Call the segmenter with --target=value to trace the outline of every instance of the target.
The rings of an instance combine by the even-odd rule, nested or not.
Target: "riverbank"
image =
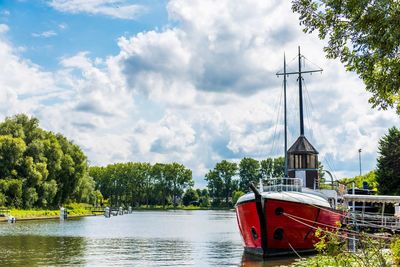
[[[9,209],[6,214],[0,217],[0,222],[8,222],[8,216],[16,217],[16,221],[41,220],[59,219],[60,215],[60,210],[29,209],[28,210],[18,209]],[[164,207],[162,206],[142,206],[133,208],[133,211],[163,211],[184,210],[188,211],[203,210],[233,210],[233,208],[223,207],[218,208],[212,207],[204,207],[194,206],[178,206],[177,207],[169,206]],[[71,204],[66,206],[68,213],[68,218],[76,218],[89,216],[104,215],[100,212],[93,213],[94,208],[89,205],[85,204]],[[100,206],[99,208],[95,208],[97,211],[105,208]]]
[[[57,219],[60,217],[60,209],[55,210],[47,209],[19,209],[11,208],[9,209],[4,209],[3,215],[4,216],[0,217],[0,222],[4,222],[8,221],[9,216],[15,217],[17,221],[32,220]],[[82,203],[73,203],[65,206],[68,212],[68,217],[73,218],[87,216],[94,216],[91,209],[91,205],[86,204]]]

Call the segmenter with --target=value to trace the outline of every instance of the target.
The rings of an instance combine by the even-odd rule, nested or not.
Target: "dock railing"
[[[298,178],[271,178],[267,179],[263,179],[262,182],[262,188],[263,192],[282,192],[282,191],[286,192],[290,191],[301,192],[303,187],[302,183],[302,179]]]

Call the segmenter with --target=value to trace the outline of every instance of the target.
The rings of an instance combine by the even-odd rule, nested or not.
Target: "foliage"
[[[233,191],[235,191],[238,187],[238,181],[233,178],[236,174],[238,168],[236,163],[227,161],[223,160],[216,164],[215,168],[207,173],[205,178],[209,185],[207,185],[210,195],[213,199],[213,206],[220,206],[222,203],[222,199],[224,199],[224,206],[232,206],[232,202],[229,202],[229,198],[231,197]]]
[[[284,175],[284,157],[278,157],[276,158],[268,158],[260,162],[261,167],[260,172],[261,177],[264,178],[270,178],[283,177]]]
[[[240,178],[239,183],[239,187],[241,191],[247,192],[249,188],[249,184],[252,183],[257,184],[259,179],[260,179],[260,162],[252,158],[249,158],[245,157],[240,161],[239,166],[239,176]],[[234,200],[233,203],[237,203]]]
[[[339,230],[329,231],[322,229],[317,229],[316,235],[319,239],[315,246],[316,250],[320,253],[317,256],[304,259],[293,264],[293,266],[352,266],[356,267],[361,266],[369,267],[382,266],[391,266],[392,260],[388,252],[385,248],[389,245],[389,241],[383,238],[371,236],[362,232],[357,235],[357,252],[350,252],[348,249],[348,241],[352,235],[346,234]],[[396,241],[392,241],[391,247],[396,246]]]
[[[87,160],[80,148],[60,134],[45,131],[39,128],[39,121],[35,118],[30,118],[22,113],[13,117],[7,118],[0,125],[0,191],[2,204],[10,207],[23,208],[30,208],[57,207],[64,203],[72,201],[88,201],[94,187],[89,181],[88,176]]]
[[[355,1],[329,0],[293,0],[292,10],[300,14],[300,22],[304,27],[304,32],[318,31],[320,39],[328,39],[328,43],[324,50],[328,58],[339,58],[349,71],[355,71],[365,83],[367,91],[371,92],[372,96],[369,101],[375,107],[385,108],[396,106],[400,115],[400,52],[399,48],[400,32],[400,2],[396,0],[385,0],[375,1],[371,0]]]
[[[200,189],[196,189],[197,192],[199,196],[199,201],[200,207],[201,207],[205,208],[210,206],[210,198],[208,190],[205,188],[201,190]]]
[[[376,178],[379,185],[378,189],[381,194],[394,195],[400,195],[400,129],[394,127],[390,128],[388,134],[384,136],[380,139],[378,148],[379,156],[377,162]]]
[[[400,237],[396,236],[392,241],[390,245],[390,248],[393,260],[393,264],[397,266],[399,266],[400,264]]]
[[[358,188],[363,188],[363,182],[367,182],[370,190],[378,190],[378,186],[379,186],[378,182],[376,178],[376,171],[373,170],[365,174],[360,176],[356,176],[352,178],[343,178],[339,180],[339,182],[345,184],[350,183],[354,181],[355,183],[355,187]]]
[[[175,163],[167,164],[157,163],[153,165],[148,163],[132,162],[122,163],[113,164],[103,167],[94,166],[90,168],[90,175],[96,183],[96,187],[105,199],[109,199],[112,206],[137,206],[146,205],[147,207],[161,204],[164,208],[172,202],[176,207],[179,201],[182,197],[185,189],[193,186],[192,172],[181,164]]]
[[[199,196],[197,191],[191,188],[189,188],[189,190],[188,188],[183,196],[182,201],[182,202],[184,206],[189,206],[187,205],[193,204],[194,206],[194,203],[199,203]]]
[[[236,204],[236,203],[239,198],[245,194],[244,192],[240,191],[234,191],[232,194],[232,203],[235,204]]]

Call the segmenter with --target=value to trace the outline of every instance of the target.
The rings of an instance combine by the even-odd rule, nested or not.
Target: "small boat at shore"
[[[304,135],[302,93],[302,74],[323,71],[315,70],[301,71],[301,56],[299,47],[299,70],[295,72],[286,72],[286,64],[284,60],[284,72],[276,75],[284,75],[285,123],[285,176],[280,178],[273,178],[260,181],[259,186],[250,185],[252,191],[239,198],[235,206],[238,225],[244,244],[245,252],[265,257],[314,251],[314,245],[318,240],[315,236],[316,228],[331,229],[337,229],[344,216],[342,211],[336,210],[338,196],[335,190],[320,189],[320,179],[318,169],[318,152]],[[286,76],[294,74],[298,75],[300,103],[300,135],[291,147],[287,150],[286,113]]]

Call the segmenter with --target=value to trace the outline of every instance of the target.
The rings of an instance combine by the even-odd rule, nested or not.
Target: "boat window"
[[[283,236],[284,232],[282,228],[279,228],[275,230],[273,236],[274,239],[277,240],[282,240],[283,238]]]
[[[251,230],[252,236],[255,241],[258,237],[257,233],[254,227],[252,227]]]
[[[275,213],[277,216],[278,214],[278,216],[283,214],[284,210],[282,207],[278,207],[279,208],[276,208]]]

